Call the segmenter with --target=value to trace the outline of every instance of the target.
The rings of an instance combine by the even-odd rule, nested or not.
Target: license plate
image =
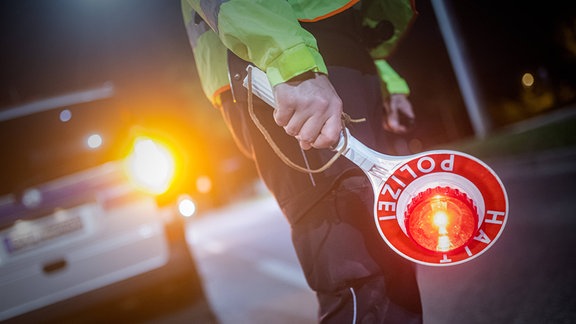
[[[81,215],[86,211],[80,207],[75,209],[55,211],[55,213],[37,220],[19,221],[10,228],[3,236],[3,240],[6,250],[11,254],[22,251],[31,249],[40,245],[64,236],[84,230],[84,223]]]

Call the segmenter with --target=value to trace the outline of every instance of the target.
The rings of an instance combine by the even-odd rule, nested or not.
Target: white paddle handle
[[[508,214],[508,202],[504,186],[493,171],[481,161],[471,156],[458,152],[445,150],[431,151],[409,156],[392,156],[383,154],[369,148],[355,138],[344,128],[336,150],[362,169],[370,180],[374,191],[374,215],[375,223],[382,238],[391,248],[406,259],[425,265],[442,266],[458,264],[472,259],[481,254],[494,243],[502,231]],[[471,238],[462,249],[456,249],[440,253],[436,252],[428,253],[423,247],[410,238],[408,227],[406,221],[410,206],[416,199],[433,194],[432,189],[443,191],[447,188],[463,194],[457,197],[447,197],[461,200],[464,207],[470,199],[475,207],[470,207],[468,215],[478,215],[476,230],[483,236],[472,233],[456,233],[453,237],[466,234]],[[265,73],[250,65],[247,69],[249,76],[244,79],[244,86],[272,107],[277,108],[272,88]],[[410,233],[416,233],[413,227]]]
[[[344,128],[338,143],[333,151],[340,151],[346,145],[342,154],[363,170],[371,179],[377,187],[387,177],[390,170],[400,162],[408,157],[399,157],[382,154],[367,147],[351,135],[348,129]],[[248,65],[247,70],[248,74],[251,74],[252,92],[254,94],[276,110],[278,104],[276,103],[272,88],[265,73],[256,67]],[[243,86],[249,89],[249,77],[247,76],[243,81]]]

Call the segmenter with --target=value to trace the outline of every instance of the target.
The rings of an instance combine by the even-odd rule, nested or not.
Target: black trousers
[[[291,226],[293,244],[309,286],[317,293],[319,304],[319,320],[323,323],[418,323],[422,321],[421,306],[414,265],[395,254],[379,236],[373,218],[373,191],[367,177],[355,166],[343,157],[325,173],[313,176],[292,169],[279,159],[251,120],[244,98],[247,94],[240,88],[234,87],[237,100],[225,99],[222,112],[239,145],[253,157],[261,177],[276,198]],[[345,110],[354,117],[366,117],[370,122],[350,126],[353,135],[376,149],[382,114],[379,84],[376,76],[364,74],[351,68],[329,67],[330,77],[345,104]],[[271,108],[255,98],[254,110],[258,118],[271,134],[274,140],[290,158],[303,164],[303,156],[297,142],[274,123]],[[306,157],[312,167],[317,167],[329,159],[334,152],[314,149],[306,152]]]
[[[230,72],[234,99],[229,95],[224,95],[222,113],[239,146],[253,158],[261,178],[273,194],[291,226],[293,244],[309,286],[316,292],[319,304],[319,318],[321,323],[422,323],[422,310],[414,265],[394,253],[379,236],[373,217],[374,195],[369,181],[359,168],[343,157],[322,174],[308,174],[292,169],[277,156],[253,122],[248,112],[246,90],[242,85],[248,63],[230,53],[228,65]],[[383,106],[379,80],[371,58],[361,44],[355,28],[356,19],[350,10],[333,18],[303,26],[315,35],[321,52],[328,67],[329,77],[344,104],[344,111],[354,118],[367,118],[366,122],[349,125],[351,133],[369,147],[381,150]],[[302,165],[309,164],[311,168],[318,168],[331,158],[334,151],[313,149],[303,152],[296,140],[275,124],[272,109],[254,96],[254,112],[259,121],[264,125],[274,141],[291,160]]]

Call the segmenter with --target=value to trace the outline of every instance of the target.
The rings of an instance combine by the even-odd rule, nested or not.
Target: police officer
[[[334,153],[329,149],[338,141],[342,127],[341,119],[343,112],[355,118],[367,118],[365,122],[347,126],[354,136],[370,147],[382,150],[379,139],[382,129],[382,119],[389,129],[401,132],[405,130],[398,121],[401,113],[413,119],[412,109],[407,100],[400,100],[392,105],[391,94],[407,95],[408,89],[404,82],[384,60],[393,50],[416,16],[413,2],[397,0],[364,1],[352,0],[278,0],[256,1],[238,0],[220,1],[182,0],[183,12],[203,90],[215,106],[220,108],[240,148],[255,161],[261,178],[273,194],[291,226],[293,243],[308,284],[317,294],[319,305],[319,322],[326,323],[419,323],[423,320],[414,266],[391,251],[381,239],[373,222],[373,193],[368,178],[354,165],[345,159],[339,159],[322,173],[303,173],[288,166],[273,150],[270,144],[253,122],[254,118],[266,128],[271,139],[290,160],[314,169],[328,162]],[[252,114],[249,110],[246,89],[241,85],[248,63],[264,70],[273,88],[278,107],[274,112],[261,101],[255,100]]]

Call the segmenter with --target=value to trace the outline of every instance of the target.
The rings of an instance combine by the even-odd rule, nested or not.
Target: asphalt
[[[576,202],[572,198],[576,192],[569,183],[576,178],[576,106],[561,110],[495,131],[485,138],[470,138],[442,148],[458,150],[478,157],[494,169],[508,187],[513,211],[505,234],[490,252],[474,261],[457,267],[441,268],[421,267],[419,273],[426,324],[460,323],[574,323],[576,315],[572,306],[576,299],[572,257],[568,257],[575,243],[573,235]],[[275,323],[315,323],[315,302],[313,293],[305,287],[303,279],[297,285],[274,272],[261,271],[267,267],[257,266],[264,260],[281,256],[297,267],[289,243],[285,225],[275,204],[263,205],[259,202],[244,209],[234,206],[217,216],[203,218],[207,222],[215,222],[219,217],[227,220],[219,223],[230,225],[245,221],[229,233],[218,236],[210,236],[209,225],[202,227],[197,223],[192,227],[199,241],[194,244],[206,277],[206,284],[215,309],[222,323],[270,323],[273,317]],[[243,255],[250,248],[261,253]],[[539,199],[534,197],[543,187],[545,191]],[[223,246],[228,246],[231,250],[226,253],[220,253]],[[267,219],[266,206],[273,215]],[[213,245],[216,240],[229,243],[217,245]],[[255,216],[267,223],[255,222]],[[283,270],[289,262],[282,262]],[[222,224],[216,227],[221,232]]]
[[[450,148],[474,155],[487,163],[501,178],[507,189],[510,201],[510,216],[504,234],[490,251],[477,260],[449,269],[423,269],[420,275],[427,324],[457,323],[576,323],[576,301],[575,250],[576,238],[573,233],[576,228],[576,146],[576,105],[502,129],[483,139],[474,138],[452,144]]]
[[[547,172],[560,173],[576,169],[576,105],[562,108],[494,131],[484,138],[470,138],[450,144],[449,148],[467,153],[482,159],[497,171],[502,170],[506,176],[511,177],[525,172],[527,167],[535,172]]]

